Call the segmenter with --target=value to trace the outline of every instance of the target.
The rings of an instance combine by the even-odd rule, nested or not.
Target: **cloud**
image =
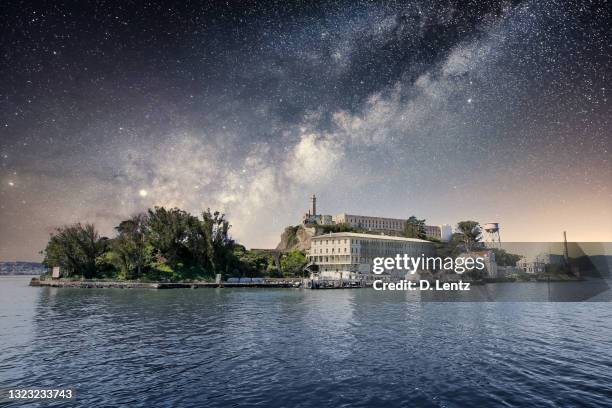
[[[340,110],[331,113],[332,127],[320,127],[323,115],[311,112],[305,115],[301,123],[275,130],[279,142],[261,140],[253,144],[235,143],[245,138],[238,135],[214,135],[192,132],[177,133],[147,152],[127,151],[124,163],[124,203],[135,211],[154,205],[176,206],[196,214],[208,207],[226,212],[232,222],[234,236],[247,245],[274,246],[284,226],[297,223],[309,193],[324,190],[340,180],[354,188],[379,174],[388,178],[386,166],[370,159],[378,152],[385,151],[390,155],[411,154],[401,165],[403,171],[412,171],[413,176],[404,183],[414,182],[418,169],[427,167],[430,172],[447,163],[432,161],[431,150],[455,154],[455,144],[448,144],[449,139],[462,137],[456,129],[465,126],[465,118],[453,103],[465,92],[466,82],[463,76],[475,70],[484,70],[492,47],[480,41],[457,45],[442,62],[432,67],[413,81],[399,80],[389,89],[371,94],[359,112]],[[138,197],[137,192],[142,188],[148,191],[147,197]]]
[[[292,180],[298,183],[306,185],[313,185],[320,184],[322,180],[331,179],[337,163],[342,159],[343,153],[343,146],[335,141],[315,133],[308,133],[301,136],[300,140],[292,149],[287,160],[284,165],[286,173]]]

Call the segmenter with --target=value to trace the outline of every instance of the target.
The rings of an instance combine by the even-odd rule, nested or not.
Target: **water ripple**
[[[369,290],[337,291],[212,289],[162,291],[28,288],[23,280],[0,282],[0,387],[73,387],[79,396],[72,406],[191,407],[261,406],[266,407],[385,407],[535,406],[539,407],[608,406],[612,390],[611,303],[414,303],[399,295],[384,296]]]

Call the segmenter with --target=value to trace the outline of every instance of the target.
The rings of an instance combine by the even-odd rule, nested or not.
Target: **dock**
[[[36,287],[88,288],[104,288],[127,289],[186,289],[209,288],[296,288],[302,286],[302,279],[284,279],[266,280],[259,282],[223,282],[219,283],[213,282],[148,282],[126,281],[88,280],[41,279],[37,278],[32,278],[29,285]]]

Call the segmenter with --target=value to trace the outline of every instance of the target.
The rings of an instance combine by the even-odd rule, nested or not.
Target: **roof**
[[[367,234],[362,233],[342,232],[338,232],[336,233],[331,233],[314,236],[310,239],[340,238],[352,238],[375,239],[393,241],[415,242],[424,243],[428,243],[432,244],[432,242],[430,241],[413,238],[409,238],[392,236],[387,235]]]

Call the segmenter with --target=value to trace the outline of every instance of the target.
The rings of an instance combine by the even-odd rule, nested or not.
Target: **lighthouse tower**
[[[311,214],[312,216],[316,216],[317,215],[316,210],[316,198],[315,194],[312,194],[311,199],[310,197],[311,203]]]

